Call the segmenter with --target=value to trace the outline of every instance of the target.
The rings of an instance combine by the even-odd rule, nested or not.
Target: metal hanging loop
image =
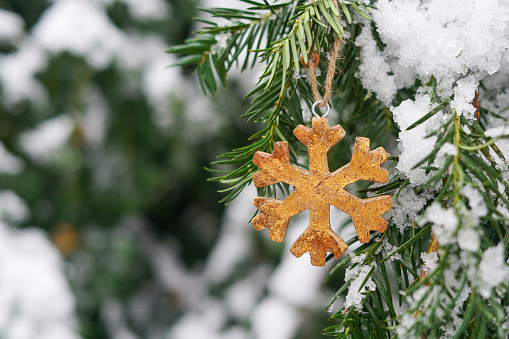
[[[330,112],[330,106],[327,102],[326,111],[322,116],[318,115],[315,111],[316,106],[324,101],[322,100],[318,100],[320,101],[316,101],[312,106],[312,110],[311,110],[313,115],[318,118],[322,117],[323,118],[327,116]]]

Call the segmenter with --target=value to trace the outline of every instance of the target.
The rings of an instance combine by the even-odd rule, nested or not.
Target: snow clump
[[[482,297],[487,299],[491,297],[492,293],[492,289],[509,280],[509,267],[505,261],[504,248],[502,243],[500,243],[495,247],[491,247],[484,251],[479,267],[476,284]]]
[[[427,222],[433,223],[432,230],[440,244],[450,244],[456,241],[455,233],[458,227],[459,221],[455,213],[454,209],[450,208],[446,209],[442,208],[440,204],[435,202],[428,207],[425,212],[424,218],[420,220],[419,224],[422,226]]]
[[[367,25],[362,29],[362,31],[356,39],[355,44],[361,48],[360,55],[363,62],[360,64],[358,77],[362,80],[363,86],[367,89],[377,94],[377,98],[382,101],[385,105],[390,105],[397,90],[394,80],[395,76],[393,75],[389,75],[391,72],[390,66],[385,61],[380,50],[377,48],[376,43],[371,33],[371,27]]]
[[[34,159],[41,162],[44,162],[49,160],[63,148],[67,142],[72,132],[74,124],[72,119],[67,115],[61,115],[45,121],[34,129],[22,133],[20,137],[20,142],[23,149]]]
[[[415,192],[411,186],[406,186],[400,191],[395,192],[393,199],[393,207],[384,215],[388,220],[392,219],[392,224],[398,227],[400,233],[402,233],[411,226],[415,218],[425,205],[426,203],[432,196],[426,191],[418,195]]]
[[[451,103],[451,107],[460,115],[465,115],[466,118],[471,120],[474,119],[474,115],[476,108],[472,103],[476,91],[479,85],[479,81],[475,77],[471,75],[457,81],[456,86],[454,89],[454,98]]]
[[[398,125],[401,131],[399,134],[399,145],[400,153],[397,169],[409,178],[410,182],[413,186],[417,186],[425,182],[430,174],[426,175],[425,170],[421,169],[411,169],[424,157],[431,152],[436,143],[436,135],[426,138],[427,135],[431,132],[442,122],[444,118],[443,114],[439,112],[429,119],[409,131],[405,130],[425,115],[433,108],[430,102],[430,97],[427,93],[421,95],[416,95],[415,101],[409,100],[404,101],[396,108],[390,108],[393,114],[394,120]]]
[[[478,226],[480,218],[485,216],[489,213],[483,197],[481,193],[476,189],[469,185],[462,187],[461,191],[465,196],[468,200],[468,204],[470,208],[470,215],[473,226]]]
[[[429,253],[425,252],[422,252],[420,257],[422,258],[424,264],[422,269],[426,274],[429,273],[434,270],[437,266],[438,259],[438,255],[437,252],[433,252]]]
[[[64,1],[60,0],[55,2],[52,6],[47,9],[34,29],[33,33],[38,42],[47,50],[55,54],[67,51],[75,55],[82,56],[94,67],[100,69],[105,68],[122,49],[125,39],[124,35],[108,18],[105,12],[88,1],[80,0]],[[95,24],[88,24],[91,22]]]
[[[0,283],[2,287],[0,291],[0,337],[5,338],[28,339],[43,339],[47,338],[60,339],[78,339],[74,310],[75,306],[75,300],[63,272],[63,263],[57,250],[52,246],[43,232],[34,228],[22,230],[15,230],[0,220]]]
[[[353,267],[348,268],[345,273],[345,281],[353,280],[350,284],[344,305],[344,308],[347,309],[353,305],[358,311],[362,310],[362,303],[365,293],[369,290],[373,291],[377,288],[371,277],[369,277],[364,286],[360,288],[362,284],[366,279],[368,274],[373,268],[375,264],[362,264],[367,254],[362,254],[357,257],[354,253],[350,254],[352,263],[357,264]]]
[[[22,18],[19,14],[9,11],[0,8],[0,41],[14,41],[18,39],[23,35],[24,31],[24,23]]]
[[[456,91],[468,96],[472,94],[473,84],[482,78],[499,70],[504,52],[509,46],[509,42],[504,32],[509,21],[509,8],[495,0],[476,0],[467,2],[460,0],[432,0],[424,2],[409,0],[381,0],[377,2],[377,9],[373,11],[373,18],[382,41],[386,46],[384,53],[396,59],[399,64],[415,72],[415,77],[426,83],[433,76],[437,80],[438,92],[443,98],[452,95],[454,83],[469,72],[476,75],[463,83],[459,83]]]
[[[469,228],[463,228],[458,231],[457,236],[458,240],[458,244],[461,249],[466,251],[475,252],[480,249],[480,238],[479,234],[476,230]]]
[[[376,254],[381,253],[383,249],[387,254],[391,261],[397,260],[401,260],[402,258],[400,254],[395,252],[398,248],[390,243],[388,240],[388,237],[383,237],[380,244],[378,250],[377,248]]]

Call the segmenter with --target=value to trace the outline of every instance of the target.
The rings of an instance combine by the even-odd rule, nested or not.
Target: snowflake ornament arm
[[[311,263],[316,266],[324,266],[326,253],[331,251],[337,259],[349,246],[330,228],[330,205],[337,207],[351,216],[358,235],[359,241],[364,243],[369,241],[369,232],[372,230],[384,232],[387,226],[387,221],[380,216],[391,208],[392,200],[390,196],[383,196],[367,199],[360,199],[345,190],[344,187],[359,180],[365,180],[375,182],[387,182],[388,172],[380,166],[388,157],[382,147],[369,152],[369,139],[357,137],[351,162],[333,173],[328,172],[327,152],[344,137],[345,133],[340,125],[330,127],[326,118],[313,118],[312,129],[299,124],[293,133],[307,146],[309,155],[309,170],[307,171],[290,163],[288,147],[287,142],[277,142],[272,154],[257,152],[252,161],[261,169],[252,177],[256,187],[261,187],[281,182],[295,186],[295,190],[285,200],[257,197],[254,203],[255,207],[260,210],[260,214],[253,219],[253,226],[258,230],[269,228],[270,239],[280,242],[284,239],[291,217],[305,210],[310,210],[310,224],[292,246],[291,253],[298,257],[310,251]]]
[[[387,195],[366,199],[360,199],[343,189],[342,188],[330,203],[351,216],[360,242],[367,243],[370,239],[369,235],[371,230],[381,232],[385,232],[387,225],[387,221],[380,216],[392,207],[392,197]],[[351,162],[336,171],[332,174],[334,178],[334,186],[343,188],[359,180],[369,181],[379,183],[386,183],[388,179],[388,172],[380,165],[387,160],[387,152],[381,147],[369,152],[370,142],[369,138],[357,137],[354,146]]]

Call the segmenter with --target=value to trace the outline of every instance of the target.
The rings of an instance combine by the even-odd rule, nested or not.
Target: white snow
[[[101,317],[104,321],[105,326],[110,338],[115,339],[139,339],[126,325],[126,321],[123,313],[122,306],[119,301],[111,299],[104,302],[101,306]]]
[[[87,145],[99,145],[103,140],[107,125],[108,109],[107,105],[99,90],[97,88],[93,88],[89,91],[89,95],[87,99],[87,105],[84,113],[82,117],[82,125]]]
[[[374,267],[374,263],[368,264],[361,264],[366,257],[365,253],[358,256],[352,253],[350,255],[352,264],[358,264],[354,267],[349,267],[345,273],[345,282],[353,279],[348,289],[344,306],[345,310],[353,306],[360,311],[362,310],[362,302],[364,298],[364,294],[369,290],[374,291],[377,287],[370,276],[365,285],[361,287],[362,284],[367,277],[370,270]]]
[[[18,14],[4,9],[0,9],[0,40],[9,41],[14,41],[18,39],[23,35],[24,31],[24,25],[23,18]]]
[[[470,120],[474,119],[474,114],[476,109],[473,105],[472,102],[479,85],[479,81],[472,75],[471,75],[459,80],[458,80],[454,89],[454,98],[452,102],[451,101],[451,106],[458,114],[463,115]]]
[[[20,159],[9,152],[6,148],[4,144],[0,140],[0,172],[8,174],[18,174],[23,170],[24,166],[24,162]]]
[[[493,127],[486,130],[485,133],[486,136],[493,138],[505,135],[509,135],[509,126],[505,125],[500,126],[494,127]]]
[[[416,322],[417,318],[411,314],[405,313],[402,317],[401,322],[401,326],[399,326],[396,330],[398,337],[403,338],[411,338],[411,337],[408,332],[414,325]]]
[[[250,251],[254,230],[246,221],[245,216],[252,215],[254,209],[252,202],[256,194],[253,188],[246,188],[243,193],[243,198],[234,200],[229,206],[224,215],[223,225],[218,239],[214,248],[208,257],[204,272],[208,280],[212,281],[218,281],[227,277],[234,272],[235,267],[245,259]]]
[[[509,142],[508,138],[504,138],[497,141],[496,144],[502,153],[505,159],[505,161],[498,159],[498,156],[493,156],[500,161],[496,163],[502,168],[507,168],[508,164],[509,156]],[[493,127],[486,130],[485,133],[486,136],[493,138],[505,135],[509,135],[509,125],[503,125],[501,126]]]
[[[116,54],[120,52],[125,41],[124,35],[109,19],[101,8],[86,0],[57,0],[43,14],[33,31],[33,35],[44,48],[53,53],[69,52],[78,56],[83,56],[93,67],[100,69],[108,66]]]
[[[168,7],[167,3],[162,0],[145,0],[141,1],[137,0],[122,0],[128,7],[131,14],[136,18],[140,20],[161,19],[165,18],[168,12]]]
[[[401,131],[399,134],[399,142],[398,146],[400,150],[399,161],[396,168],[408,177],[412,186],[416,186],[425,182],[430,174],[426,175],[424,169],[412,169],[418,162],[431,152],[436,142],[436,136],[425,138],[425,136],[437,128],[439,124],[443,119],[443,114],[439,112],[425,122],[410,130],[404,130],[428,113],[433,107],[430,102],[430,97],[427,93],[423,95],[416,95],[415,101],[409,100],[404,101],[397,108],[390,108],[393,113],[394,120],[398,125]]]
[[[457,233],[458,243],[459,247],[463,250],[474,252],[478,251],[480,248],[480,238],[479,231],[469,228],[460,228]]]
[[[30,131],[23,132],[20,136],[20,143],[24,150],[34,159],[43,162],[48,160],[64,147],[72,131],[74,125],[72,119],[67,115],[61,115],[45,121],[34,129]]]
[[[439,155],[447,155],[456,156],[458,152],[457,148],[451,143],[447,142],[443,144],[440,151],[441,154]],[[437,157],[441,157],[439,156],[437,155]]]
[[[195,292],[201,287],[196,275],[187,271],[178,256],[178,252],[174,250],[175,246],[165,246],[156,242],[152,239],[144,237],[144,248],[158,280],[163,284],[167,290],[179,296],[182,305],[188,307],[199,299]]]
[[[122,48],[112,54],[112,57],[115,57],[119,64],[122,68],[130,71],[139,70],[145,71],[149,67],[165,62],[165,64],[159,70],[163,75],[169,77],[173,82],[174,87],[164,88],[167,90],[172,89],[178,85],[177,80],[180,78],[171,79],[171,73],[166,68],[174,61],[174,57],[166,53],[167,45],[161,37],[153,34],[127,33],[123,33],[122,40]]]
[[[376,252],[376,254],[380,253],[383,249],[388,257],[389,255],[391,261],[398,260],[402,258],[400,254],[398,253],[394,253],[397,248],[397,247],[393,245],[388,241],[388,237],[386,236],[380,241],[382,242]]]
[[[509,45],[505,32],[509,16],[509,12],[507,6],[495,0],[475,0],[466,2],[461,0],[433,0],[422,2],[407,0],[388,1],[381,0],[376,3],[377,10],[373,10],[373,19],[382,40],[387,46],[385,52],[396,59],[401,65],[414,70],[415,76],[426,82],[433,76],[438,80],[438,92],[443,98],[452,94],[454,82],[471,71],[480,76],[494,73],[500,68],[503,53]]]
[[[249,319],[253,310],[261,298],[263,293],[262,286],[265,286],[270,272],[269,268],[265,266],[262,266],[257,268],[244,279],[232,285],[226,292],[225,301],[232,317],[243,320]]]
[[[123,68],[130,71],[135,71],[126,80],[132,81],[134,86],[141,82],[141,90],[147,95],[148,99],[154,110],[153,117],[155,126],[160,126],[163,130],[169,126],[172,121],[168,112],[169,107],[170,93],[177,91],[176,95],[183,91],[179,86],[183,80],[178,69],[167,69],[174,61],[173,57],[164,53],[168,46],[160,37],[152,34],[144,34],[122,31],[115,26],[106,15],[104,5],[109,5],[111,1],[57,0],[45,12],[33,30],[33,35],[39,46],[38,53],[42,53],[40,48],[53,54],[68,52],[82,57],[96,69],[101,69],[116,61]],[[142,1],[124,0],[132,14],[136,17],[142,19],[157,19],[166,14],[168,9],[166,3],[160,0]],[[9,78],[8,85],[18,83],[13,79]],[[32,80],[35,69],[27,77]],[[126,90],[130,85],[126,81]]]
[[[391,107],[395,121],[401,130],[398,146],[401,152],[397,169],[407,176],[414,187],[425,182],[427,177],[421,169],[411,169],[420,159],[429,153],[436,140],[435,136],[424,140],[425,135],[439,127],[444,120],[441,112],[411,131],[404,131],[407,127],[432,109],[430,80],[434,80],[437,94],[442,100],[454,93],[450,107],[453,111],[472,120],[475,110],[472,101],[481,81],[490,75],[494,75],[488,82],[488,87],[493,88],[494,84],[502,85],[506,76],[495,76],[498,71],[507,74],[508,64],[507,49],[509,45],[508,33],[509,7],[507,3],[491,0],[484,1],[474,0],[466,2],[461,0],[431,0],[423,2],[408,0],[379,0],[373,12],[373,21],[385,47],[383,52],[379,51],[370,32],[370,25],[365,21],[365,27],[356,42],[361,48],[361,65],[360,78],[367,89],[376,93],[383,103],[389,106],[397,89],[413,84],[416,79],[421,79],[422,85],[414,99],[404,101],[397,107]],[[447,145],[438,155],[455,155],[458,151]],[[509,154],[509,145],[501,141],[501,152]],[[506,96],[505,103],[509,102],[508,93],[500,93],[500,104]],[[437,157],[436,166],[441,164],[443,157]],[[503,161],[498,161],[499,166],[504,166]]]
[[[2,190],[0,193],[0,219],[6,222],[15,224],[20,223],[26,220],[30,215],[30,211],[28,206],[26,202],[19,197],[16,193],[10,190]]]
[[[509,280],[509,267],[506,263],[503,244],[499,243],[497,246],[486,249],[483,254],[477,274],[477,279],[476,284],[482,297],[489,298],[492,294],[492,289],[500,284]]]
[[[450,314],[452,315],[453,321],[445,324],[443,327],[444,332],[451,337],[455,334],[463,322],[463,318],[461,316],[463,312],[463,307],[465,302],[469,296],[472,291],[468,285],[465,285],[461,291],[456,301],[453,309]]]
[[[14,104],[24,99],[28,99],[34,101],[39,102],[44,100],[46,96],[46,91],[41,85],[39,81],[35,79],[35,74],[40,71],[46,66],[47,60],[47,56],[31,38],[27,38],[21,43],[20,43],[16,52],[5,55],[0,55],[0,82],[2,86],[2,101],[10,105]]]
[[[432,228],[433,233],[436,235],[438,241],[442,244],[450,244],[456,241],[455,233],[459,222],[457,217],[453,208],[448,208],[446,209],[442,208],[440,204],[435,202],[426,209],[423,219],[420,220],[419,224],[423,225],[428,222],[433,223]]]
[[[390,105],[397,90],[395,82],[395,75],[388,75],[391,71],[389,64],[384,59],[381,52],[378,48],[374,39],[371,33],[371,25],[365,25],[355,41],[355,44],[361,48],[360,53],[361,62],[358,75],[364,87],[369,90],[376,93],[378,99],[382,101],[386,105]]]
[[[425,285],[415,291],[411,298],[413,302],[417,302],[423,298],[425,295],[427,291],[428,293],[429,287]],[[423,253],[421,253],[421,258]],[[436,267],[436,263],[434,263],[435,265]],[[436,253],[435,251],[434,253]],[[430,269],[429,271],[431,271]],[[434,270],[434,267],[433,268]]]
[[[459,294],[452,310],[448,309],[444,310],[441,307],[437,310],[436,315],[441,318],[452,317],[452,320],[447,320],[443,327],[445,333],[444,338],[450,338],[458,329],[462,323],[463,306],[472,291],[466,282],[463,286],[462,284],[464,273],[464,267],[462,267],[462,259],[451,253],[450,258],[451,262],[444,272],[444,277],[445,287],[448,293],[441,293],[439,297],[442,306],[448,305],[452,302],[451,297]]]
[[[438,259],[438,255],[437,252],[433,252],[429,253],[425,252],[422,252],[420,256],[420,257],[423,261],[424,264],[422,269],[424,273],[429,273],[434,270],[437,266]]]
[[[226,314],[220,301],[218,300],[207,299],[201,301],[201,307],[199,311],[191,312],[187,313],[180,319],[176,325],[171,328],[165,338],[170,339],[182,339],[201,338],[220,339],[221,337],[220,331],[226,320]]]
[[[0,221],[0,287],[0,336],[7,338],[24,339],[78,339],[74,313],[75,301],[62,270],[62,263],[59,253],[49,242],[45,234],[40,230],[33,228],[22,230],[14,230],[4,223]]]
[[[216,40],[216,42],[211,48],[211,53],[214,54],[219,54],[227,47],[228,43],[231,38],[231,33],[227,32],[228,33],[222,33],[215,36]]]
[[[289,339],[293,338],[300,323],[300,319],[298,311],[279,298],[269,297],[262,301],[254,312],[252,322],[255,337],[261,339]]]
[[[167,55],[163,58],[159,58],[153,61],[145,70],[142,79],[142,88],[149,102],[153,109],[153,118],[155,125],[160,126],[164,129],[167,129],[172,123],[172,116],[169,112],[171,93],[178,92],[183,80],[179,70],[176,68],[167,68],[167,66],[172,64],[175,60],[171,55]]]
[[[474,226],[478,226],[480,218],[486,216],[488,212],[488,210],[483,197],[481,193],[476,189],[469,185],[465,185],[460,191],[466,196],[468,200],[468,204],[470,208],[470,217]]]
[[[398,198],[395,196],[399,193],[395,191],[393,198],[393,207],[383,216],[389,221],[392,217],[392,222],[399,230],[402,233],[411,226],[419,211],[424,208],[426,202],[433,196],[426,191],[418,195],[415,193],[414,188],[410,186],[406,186],[401,191]]]

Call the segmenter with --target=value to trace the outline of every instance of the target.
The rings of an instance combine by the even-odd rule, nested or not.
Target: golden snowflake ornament
[[[344,253],[348,246],[330,227],[330,204],[350,215],[361,243],[369,243],[371,230],[382,232],[386,230],[387,222],[381,215],[392,207],[392,197],[387,195],[365,199],[361,199],[346,191],[345,187],[359,180],[381,183],[387,183],[389,173],[380,165],[387,160],[387,154],[382,147],[369,151],[370,142],[368,138],[356,137],[351,162],[330,174],[327,159],[327,152],[344,137],[345,132],[340,125],[330,127],[326,118],[314,116],[311,129],[301,124],[292,131],[298,139],[307,146],[309,157],[309,171],[291,164],[287,142],[276,142],[272,154],[257,151],[252,161],[261,169],[253,176],[254,186],[261,187],[282,182],[295,186],[295,190],[284,200],[261,197],[255,198],[254,205],[261,213],[251,221],[256,230],[269,228],[270,239],[277,242],[283,241],[292,216],[309,209],[309,225],[292,246],[290,250],[294,256],[299,257],[310,251],[311,264],[315,266],[324,266],[327,252],[332,252],[337,259]]]

